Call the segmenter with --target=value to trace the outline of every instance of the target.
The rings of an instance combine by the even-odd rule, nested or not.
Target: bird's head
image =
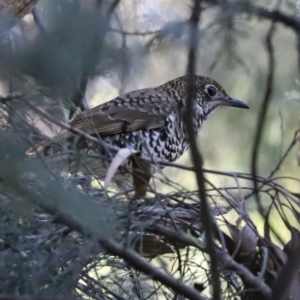
[[[223,106],[228,106],[240,108],[249,109],[249,106],[243,102],[235,98],[231,97],[227,94],[222,86],[214,80],[208,77],[196,76],[196,101],[200,106],[202,108],[204,117],[206,118],[215,111],[218,107]]]

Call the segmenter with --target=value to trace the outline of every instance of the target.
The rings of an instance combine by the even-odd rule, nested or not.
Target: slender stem
[[[259,151],[261,143],[263,131],[264,131],[266,121],[266,117],[273,92],[274,75],[275,69],[275,64],[274,47],[272,41],[275,31],[275,22],[273,21],[267,34],[266,39],[266,45],[268,56],[268,68],[267,83],[262,103],[259,112],[253,146],[251,164],[251,171],[253,179],[255,198],[260,212],[263,216],[263,209],[260,202],[259,195],[258,190],[259,192],[258,182],[256,177],[258,172],[257,168],[258,166]]]
[[[198,26],[200,18],[201,6],[201,0],[195,0],[194,5],[190,19],[190,37],[187,72],[187,91],[186,110],[184,118],[186,125],[190,147],[192,160],[195,167],[196,177],[201,205],[201,219],[203,223],[203,228],[206,235],[207,245],[208,252],[210,256],[212,286],[213,290],[213,299],[217,300],[221,298],[221,292],[220,281],[216,251],[213,238],[214,234],[213,230],[214,224],[210,212],[209,206],[206,199],[205,180],[203,169],[203,160],[198,148],[195,136],[193,120],[193,105],[196,94],[195,77],[195,68],[197,60],[198,34]]]

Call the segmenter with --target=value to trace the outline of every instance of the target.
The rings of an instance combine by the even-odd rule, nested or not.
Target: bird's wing
[[[70,121],[70,125],[89,134],[98,134],[101,136],[105,136],[145,129],[153,129],[162,127],[165,124],[166,118],[174,112],[176,108],[176,104],[175,100],[166,94],[166,92],[160,88],[150,88],[135,91],[124,94],[108,102],[83,112],[76,116]],[[72,134],[68,132],[69,136]]]
[[[73,118],[70,122],[71,126],[84,132],[93,135],[107,136],[122,133],[145,129],[153,129],[162,127],[165,124],[167,117],[176,111],[177,104],[175,100],[171,97],[160,87],[156,88],[151,88],[134,91],[121,95],[110,101],[80,113]],[[48,149],[56,141],[60,141],[62,138],[67,139],[72,138],[75,134],[67,130],[62,130],[58,135],[49,141],[45,141],[27,150],[26,154],[30,156]]]

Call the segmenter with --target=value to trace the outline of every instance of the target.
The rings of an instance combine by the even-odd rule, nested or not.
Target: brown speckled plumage
[[[123,94],[110,101],[95,107],[76,116],[70,121],[70,125],[91,135],[100,137],[107,143],[122,148],[128,148],[139,151],[144,155],[160,161],[175,162],[189,147],[182,117],[186,104],[186,77],[181,77],[170,81],[158,87],[138,90]],[[215,80],[201,76],[196,76],[197,95],[194,104],[194,130],[198,133],[203,122],[214,112],[216,108],[222,105],[234,106],[242,108],[248,108],[248,106],[240,101],[229,97],[221,86]],[[63,130],[57,139],[63,138],[69,142],[68,148],[78,149],[87,156],[78,163],[71,165],[72,172],[80,171],[86,173],[83,169],[88,170],[99,178],[104,179],[109,164],[108,160],[90,157],[96,153],[103,154],[103,150],[92,143],[84,141],[75,141],[74,134]],[[48,143],[37,147],[46,154],[58,152],[54,148],[53,143]],[[124,182],[132,177],[128,174],[121,171],[115,178],[120,183],[124,178]],[[152,166],[147,169],[148,174],[152,174],[157,171],[156,167]],[[35,154],[34,150],[30,149],[27,154]],[[130,166],[130,161],[126,161],[125,166]],[[143,188],[141,194],[146,193]],[[148,181],[151,176],[146,176]]]

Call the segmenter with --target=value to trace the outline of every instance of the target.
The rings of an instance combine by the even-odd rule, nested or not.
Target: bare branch
[[[95,34],[93,42],[87,54],[87,59],[85,69],[81,75],[78,89],[75,92],[71,99],[71,104],[69,116],[69,121],[73,117],[76,112],[78,108],[82,111],[88,109],[88,105],[85,98],[85,94],[89,79],[89,77],[95,67],[95,62],[91,59],[93,52],[97,52],[100,56],[102,48],[101,43],[98,42],[99,36]],[[118,5],[120,1],[118,0],[114,0],[108,8],[103,22],[103,27],[104,29],[101,36],[101,39],[104,39],[108,30],[108,27],[112,13]],[[96,9],[102,8],[104,4],[100,1],[96,1]],[[99,17],[100,21],[103,18]]]
[[[122,258],[136,269],[144,273],[154,280],[156,280],[162,283],[166,286],[170,288],[189,299],[196,300],[205,300],[198,291],[189,286],[185,284],[180,280],[175,279],[173,276],[154,267],[140,256],[133,250],[125,246],[119,244],[114,241],[108,237],[98,234],[96,230],[92,233],[80,223],[76,217],[72,215],[68,215],[61,211],[59,207],[49,204],[44,201],[38,201],[36,196],[29,199],[44,209],[44,210],[53,215],[56,216],[56,220],[61,222],[73,229],[79,232],[83,233],[87,233],[96,238],[99,243],[107,252],[111,254],[116,255]]]
[[[277,300],[286,299],[286,297],[291,298],[298,297],[299,293],[298,291],[293,293],[293,281],[298,280],[295,285],[299,286],[299,278],[300,256],[299,257],[300,249],[300,244],[299,233],[295,234],[294,235],[292,231],[292,238],[290,242],[293,246],[289,254],[288,261],[284,267],[281,271],[274,285],[273,293],[271,299],[272,300]],[[297,47],[298,63],[298,72],[300,75],[300,30],[297,33],[298,41]],[[297,138],[297,131],[294,138],[295,141]]]
[[[14,92],[16,93],[12,93],[4,94],[0,93],[0,101],[1,103],[5,103],[13,100],[19,99],[23,97],[23,94],[18,92]]]
[[[75,113],[77,108],[81,109],[80,110],[80,111],[84,111],[89,108],[88,107],[87,102],[85,98],[85,94],[89,78],[88,73],[86,72],[84,72],[81,77],[80,80],[79,86],[75,93],[74,94],[71,100],[72,106],[70,110],[69,117],[69,121],[73,117]]]
[[[35,112],[47,120],[60,127],[80,136],[105,148],[114,152],[118,152],[119,148],[104,142],[101,139],[97,138],[66,123],[58,120],[50,115],[42,109],[34,105],[29,101],[23,98],[23,101]],[[250,180],[254,179],[251,174],[238,172],[230,172],[214,170],[206,169],[202,171],[210,174],[221,175],[236,178],[240,178]],[[196,168],[187,166],[177,163],[172,163],[161,161],[155,161],[148,157],[142,156],[141,158],[146,161],[151,163],[155,163],[161,165],[168,166],[185,170],[193,172],[196,172]],[[278,184],[274,184],[269,178],[265,178],[256,174],[256,180],[261,183],[267,184],[275,188],[275,187],[281,192],[289,197],[294,197],[291,193],[283,187]],[[294,199],[298,199],[295,196]]]
[[[299,289],[299,277],[300,255],[299,257],[300,249],[300,241],[299,237],[295,237],[293,250],[289,253],[289,257],[287,262],[283,269],[281,270],[277,279],[274,283],[274,287],[272,292],[272,296],[270,300],[274,300],[295,299],[299,296],[299,291],[293,293],[293,286],[292,282],[295,281]]]
[[[286,26],[292,29],[297,33],[299,32],[300,28],[300,22],[298,18],[296,17],[291,16],[284,14],[286,13],[281,12],[277,9],[271,10],[265,9],[264,7],[256,5],[252,5],[248,2],[247,2],[243,9],[244,11],[272,21],[272,22],[277,23],[281,23]]]
[[[161,30],[149,31],[144,32],[140,32],[136,31],[132,32],[127,31],[114,28],[110,28],[109,31],[117,33],[124,35],[133,36],[146,36],[153,35],[161,33]]]
[[[271,294],[271,289],[262,281],[260,277],[254,276],[247,268],[242,265],[237,263],[229,254],[229,253],[224,251],[218,248],[216,251],[219,261],[219,266],[226,270],[230,270],[237,273],[238,275],[242,277],[244,281],[248,283],[252,288],[257,289],[259,293],[261,293],[264,297],[268,298]],[[176,231],[157,225],[150,228],[149,227],[149,231],[154,233],[161,234],[169,238],[197,248],[208,253],[208,249],[202,247],[197,240],[192,238],[185,233],[181,231],[180,232]]]
[[[45,297],[35,296],[31,295],[26,297],[27,296],[18,296],[6,295],[0,294],[0,300],[76,300],[74,299],[78,300],[78,298],[72,297]]]
[[[253,15],[269,20],[274,23],[280,23],[288,27],[293,30],[297,35],[300,30],[300,21],[298,17],[294,17],[286,14],[278,10],[277,8],[272,10],[262,7],[264,6],[254,5],[249,1],[243,1],[245,2],[238,1],[232,2],[226,1],[226,5],[229,7],[227,8],[237,12]],[[225,1],[216,0],[212,1],[207,1],[210,5],[217,6],[225,3]]]
[[[199,196],[201,204],[201,218],[203,222],[203,228],[206,235],[208,252],[210,256],[211,270],[212,277],[213,297],[214,300],[220,299],[221,295],[220,280],[218,268],[218,265],[215,247],[213,239],[214,233],[214,229],[213,231],[214,224],[210,214],[209,207],[206,199],[205,182],[203,171],[203,160],[198,148],[195,137],[193,118],[193,103],[196,95],[195,78],[196,55],[198,44],[198,25],[200,17],[201,5],[201,0],[195,0],[190,20],[190,33],[189,50],[187,72],[187,91],[186,110],[184,118],[186,125],[190,147],[191,155],[195,168],[197,183],[199,190]]]
[[[268,177],[268,178],[272,178],[274,175],[280,168],[282,164],[290,152],[297,142],[298,129],[295,133],[293,138],[286,150],[281,157],[278,162],[274,169],[271,171]]]

